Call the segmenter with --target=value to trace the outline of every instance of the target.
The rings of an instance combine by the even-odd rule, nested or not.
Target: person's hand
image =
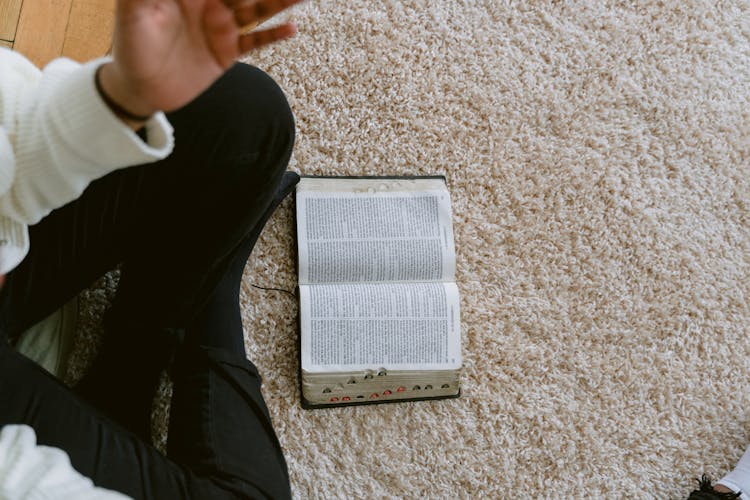
[[[293,35],[296,30],[292,23],[244,34],[243,27],[259,22],[299,2],[301,0],[118,0],[117,7],[113,51],[114,61],[103,66],[98,75],[102,89],[110,99],[132,114],[146,117],[157,111],[172,111],[189,103],[223,74],[241,54]]]

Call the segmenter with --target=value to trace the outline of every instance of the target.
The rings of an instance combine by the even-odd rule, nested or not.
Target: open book
[[[455,254],[449,193],[443,177],[399,178],[343,178],[303,177],[295,190],[299,269],[301,381],[303,404],[305,408],[459,396],[461,353],[459,297],[455,279]]]

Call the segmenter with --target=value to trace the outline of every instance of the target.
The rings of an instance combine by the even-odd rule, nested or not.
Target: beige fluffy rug
[[[294,12],[301,32],[295,39],[252,55],[247,60],[269,72],[285,89],[297,118],[298,140],[291,168],[306,174],[445,174],[452,193],[463,323],[463,398],[456,400],[311,411],[300,409],[295,300],[283,293],[257,290],[251,284],[293,289],[295,284],[292,202],[288,199],[270,222],[246,271],[243,303],[249,355],[265,376],[264,392],[289,463],[296,498],[682,498],[696,485],[692,479],[705,471],[718,477],[732,467],[750,441],[750,7],[749,1],[515,2],[496,0],[356,0],[337,2],[322,0],[309,2]],[[77,356],[85,356],[97,318],[115,283],[109,278],[86,294],[86,332]]]

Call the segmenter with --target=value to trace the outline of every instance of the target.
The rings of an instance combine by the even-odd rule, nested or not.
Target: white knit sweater
[[[118,168],[150,162],[166,157],[172,150],[172,129],[163,114],[156,114],[147,124],[149,144],[145,143],[116,117],[99,97],[95,87],[94,74],[103,59],[81,66],[67,59],[57,59],[41,71],[20,55],[7,49],[0,49],[0,274],[6,274],[20,263],[29,250],[28,226],[37,223],[51,211],[77,198],[90,182]]]
[[[119,493],[94,486],[91,480],[78,473],[71,465],[68,455],[61,450],[53,447],[36,445],[36,437],[32,428],[25,425],[7,425],[0,432],[0,500],[126,500],[130,498]]]
[[[56,60],[41,71],[17,53],[0,48],[0,274],[5,274],[17,267],[29,250],[28,226],[38,222],[53,210],[79,197],[90,182],[118,168],[152,162],[167,156],[173,148],[172,129],[163,114],[157,114],[146,124],[148,143],[144,142],[112,113],[96,92],[94,80],[95,71],[105,60],[101,59],[82,66],[67,59]],[[91,482],[73,469],[64,451],[36,445],[34,431],[28,426],[5,426],[0,432],[0,499],[122,499],[122,495],[95,488]]]

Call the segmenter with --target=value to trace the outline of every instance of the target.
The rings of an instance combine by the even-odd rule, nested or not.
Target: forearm
[[[79,66],[71,61],[58,60],[46,68],[37,86],[25,91],[26,95],[20,96],[18,108],[14,111],[16,128],[11,134],[15,159],[15,176],[10,189],[0,197],[0,214],[26,224],[34,224],[53,210],[78,197],[91,181],[121,167],[155,161],[168,155],[172,146],[171,129],[162,114],[157,114],[147,123],[125,123],[110,110],[98,95],[94,79],[95,72],[102,61]],[[149,130],[149,145],[145,143],[132,131],[145,125]]]
[[[95,75],[96,87],[102,100],[106,103],[110,110],[114,114],[126,125],[134,131],[140,130],[157,111],[154,107],[145,102],[128,89],[113,62],[108,62],[99,67]]]

